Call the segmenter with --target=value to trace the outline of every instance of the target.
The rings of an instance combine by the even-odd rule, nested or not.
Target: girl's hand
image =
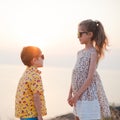
[[[67,98],[68,103],[72,108],[73,105],[71,101],[72,95],[72,94],[69,94],[68,99]]]
[[[76,104],[79,98],[78,94],[75,95],[75,96],[70,99],[70,103],[75,106],[76,106]]]
[[[68,101],[68,103],[72,108],[73,105],[73,103],[70,98]]]
[[[73,95],[69,96],[67,100],[69,105],[70,105],[72,108],[73,104],[71,100],[72,96]]]

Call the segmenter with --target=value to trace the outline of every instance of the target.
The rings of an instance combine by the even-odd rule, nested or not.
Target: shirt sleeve
[[[33,94],[37,92],[42,93],[43,93],[43,87],[41,77],[39,74],[34,74],[32,77],[32,79],[30,83],[30,87],[32,92],[33,92]]]

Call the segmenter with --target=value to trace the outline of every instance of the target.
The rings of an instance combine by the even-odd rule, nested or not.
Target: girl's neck
[[[85,44],[85,49],[88,49],[93,48],[93,44]]]

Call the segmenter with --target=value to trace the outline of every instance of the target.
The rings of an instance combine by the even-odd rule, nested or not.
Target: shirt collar
[[[28,67],[27,66],[27,70],[36,72],[37,73],[41,74],[41,71],[36,68],[38,67],[32,66]]]

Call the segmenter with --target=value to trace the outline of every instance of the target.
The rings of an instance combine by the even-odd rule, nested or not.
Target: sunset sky
[[[20,63],[19,54],[23,46],[30,45],[35,45],[41,48],[43,52],[44,52],[48,62],[47,61],[46,65],[60,66],[65,64],[65,66],[69,66],[74,60],[75,55],[78,50],[82,48],[77,38],[77,26],[80,21],[87,19],[100,20],[103,24],[110,43],[108,56],[110,64],[107,66],[112,67],[116,67],[116,68],[120,67],[118,60],[120,60],[120,35],[119,31],[120,25],[120,13],[119,15],[120,7],[120,0],[0,0],[0,57],[0,64],[16,64]],[[69,60],[66,64],[66,62],[69,58]]]

